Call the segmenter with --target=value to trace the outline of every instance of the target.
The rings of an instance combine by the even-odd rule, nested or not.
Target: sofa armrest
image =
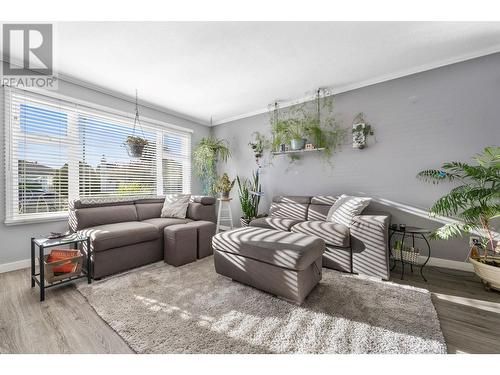
[[[381,214],[379,215],[361,215],[355,216],[350,226],[351,246],[353,253],[353,272],[376,277],[388,280],[390,275],[389,268],[388,243],[388,233],[390,221],[390,214]]]

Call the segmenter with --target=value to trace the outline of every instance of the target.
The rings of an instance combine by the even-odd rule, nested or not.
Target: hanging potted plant
[[[459,222],[444,225],[433,233],[433,238],[446,239],[467,233],[480,234],[480,245],[472,248],[469,254],[469,261],[473,264],[475,272],[483,281],[487,288],[492,288],[500,290],[500,250],[498,244],[499,238],[494,239],[494,234],[498,233],[494,226],[494,221],[500,217],[500,147],[486,147],[482,153],[474,157],[477,165],[472,165],[460,162],[452,162],[443,164],[441,169],[422,171],[416,176],[425,181],[436,183],[447,181],[457,181],[461,184],[439,199],[429,211],[433,215],[456,216]]]
[[[258,217],[258,209],[260,202],[261,196],[263,195],[258,172],[254,172],[252,176],[252,180],[250,181],[246,179],[240,179],[238,175],[236,179],[237,181],[240,204],[243,216],[240,218],[241,226],[246,228],[252,220]]]
[[[257,164],[260,165],[260,159],[263,157],[265,149],[269,147],[269,142],[267,138],[262,134],[259,132],[254,132],[253,134],[252,132],[253,139],[249,144],[254,154],[255,159]]]
[[[367,142],[367,138],[369,135],[373,136],[374,132],[370,124],[365,121],[362,112],[356,116],[353,122],[352,128],[353,144],[353,148],[361,149],[365,148]]]
[[[126,147],[127,152],[130,157],[138,158],[142,157],[144,149],[148,144],[148,141],[144,138],[144,134],[140,120],[139,114],[138,103],[138,94],[136,89],[135,108],[135,114],[133,132],[132,136],[128,136],[124,143],[125,149]],[[143,137],[136,136],[135,134],[137,125],[140,129]]]
[[[147,140],[141,137],[135,136],[128,136],[125,142],[125,146],[129,155],[129,156],[138,158],[142,157],[144,149],[148,144]]]
[[[229,197],[230,192],[232,189],[234,185],[235,181],[234,179],[231,181],[228,176],[227,173],[224,173],[223,176],[218,179],[215,185],[215,191],[220,194],[220,197],[224,199],[228,199]]]

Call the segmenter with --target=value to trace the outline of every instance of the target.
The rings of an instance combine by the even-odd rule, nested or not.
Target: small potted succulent
[[[218,193],[219,193],[221,198],[225,199],[229,198],[230,191],[231,191],[234,185],[235,181],[234,179],[231,181],[228,176],[225,172],[222,177],[219,178],[216,182],[214,190]]]
[[[146,139],[136,136],[128,136],[125,142],[126,150],[127,148],[127,153],[132,157],[142,157],[144,149],[149,143]]]

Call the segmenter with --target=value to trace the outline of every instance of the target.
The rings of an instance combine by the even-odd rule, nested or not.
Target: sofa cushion
[[[168,226],[180,224],[184,224],[193,221],[189,219],[167,218],[150,218],[152,219],[147,219],[140,222],[151,224],[155,226],[159,230],[163,233],[164,228]]]
[[[191,196],[190,194],[175,194],[166,196],[165,201],[163,207],[161,211],[161,217],[166,218],[179,218],[183,219],[186,218],[186,214]]]
[[[278,217],[290,219],[302,220],[306,220],[307,214],[308,204],[283,203],[278,203],[272,202],[270,209],[270,216],[274,217]]]
[[[325,247],[324,241],[318,238],[301,234],[254,227],[246,227],[220,233],[213,237],[212,243],[215,250],[238,255],[280,267],[295,270],[302,270],[308,267],[323,254]],[[244,267],[244,263],[240,266]]]
[[[282,203],[301,204],[308,204],[312,201],[310,196],[274,196],[272,202],[277,203]]]
[[[134,244],[158,239],[162,234],[155,225],[143,222],[121,222],[123,223],[118,223],[96,226],[82,230],[81,233],[90,236],[93,251],[101,251],[110,249]]]
[[[371,198],[366,197],[362,197],[350,196],[343,194],[339,198],[331,208],[327,216],[327,221],[331,221],[343,224],[350,227],[354,217],[361,214],[366,207],[370,204]]]
[[[291,229],[292,232],[300,233],[318,237],[324,240],[326,244],[341,247],[350,247],[350,231],[348,227],[342,224],[323,221],[306,221],[294,225]]]
[[[301,220],[285,218],[275,217],[264,217],[262,218],[258,218],[251,221],[249,225],[253,227],[258,227],[270,229],[274,229],[286,231],[290,231],[290,228],[294,225],[301,222]]]
[[[161,214],[161,211],[163,207],[163,202],[151,203],[152,202],[147,202],[141,203],[143,202],[139,203],[136,203],[135,205],[137,212],[138,220],[141,221],[148,219],[155,218],[160,218]]]
[[[215,209],[215,205],[208,205],[200,203],[190,202],[188,206],[186,217],[193,220],[200,220],[213,222],[215,223],[217,219]]]
[[[191,201],[195,203],[199,203],[203,205],[215,205],[216,200],[214,197],[206,196],[192,196],[191,199]]]
[[[311,204],[320,205],[324,205],[331,206],[335,203],[338,198],[338,196],[313,196],[311,199]]]
[[[327,216],[331,207],[333,207],[331,205],[311,204],[308,208],[307,216],[307,220],[313,221],[317,220],[318,221],[327,221]]]
[[[137,221],[137,213],[134,204],[127,204],[125,205],[116,205],[110,206],[81,208],[74,211],[74,219],[77,225],[73,225],[74,230],[78,230],[109,224],[124,222]]]

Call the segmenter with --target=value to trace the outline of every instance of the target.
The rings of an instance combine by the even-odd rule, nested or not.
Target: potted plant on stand
[[[241,225],[243,227],[247,227],[252,220],[258,217],[258,208],[260,203],[260,199],[262,195],[262,190],[261,185],[259,181],[259,173],[254,172],[251,181],[246,179],[240,179],[238,175],[236,179],[237,181],[240,204],[243,215],[240,219]]]
[[[220,194],[220,197],[224,199],[228,199],[229,197],[230,192],[232,189],[234,185],[235,181],[234,179],[231,181],[228,176],[227,173],[224,173],[223,176],[218,179],[215,185],[215,191]]]
[[[494,223],[500,216],[500,147],[486,147],[482,153],[473,157],[477,165],[472,165],[459,162],[444,163],[440,169],[433,169],[420,172],[417,177],[425,181],[436,183],[447,181],[458,181],[460,185],[452,189],[450,193],[440,198],[429,211],[433,215],[455,216],[459,221],[442,226],[433,233],[433,238],[446,239],[465,233],[474,233],[480,236],[481,240],[480,250],[482,254],[474,248],[469,252],[469,261],[473,264],[475,272],[483,281],[487,288],[492,288],[500,290],[500,258],[497,254],[499,249],[494,245],[500,238],[494,238],[495,231]]]

